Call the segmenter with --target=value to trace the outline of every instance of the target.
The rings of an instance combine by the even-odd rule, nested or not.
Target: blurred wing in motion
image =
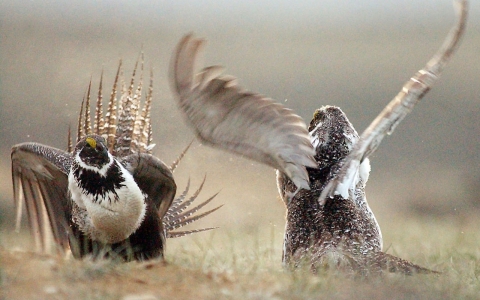
[[[70,221],[70,210],[67,175],[71,165],[72,158],[70,154],[64,151],[35,143],[23,143],[13,147],[11,155],[12,165],[12,177],[14,192],[14,199],[16,206],[16,229],[20,229],[22,207],[25,203],[30,228],[37,251],[50,252],[52,234],[60,252],[68,250],[68,233]]]
[[[384,137],[388,134],[392,133],[396,127],[431,88],[434,83],[439,77],[444,68],[457,48],[462,37],[465,31],[468,7],[467,1],[463,0],[456,3],[458,18],[456,23],[450,32],[440,49],[427,64],[424,68],[416,73],[402,88],[399,94],[391,101],[362,134],[359,140],[355,145],[351,153],[346,157],[345,162],[339,172],[337,177],[328,184],[320,196],[319,201],[321,205],[325,204],[325,199],[338,194],[343,195],[354,183],[353,181],[361,163],[375,151]]]
[[[232,76],[221,76],[221,67],[213,66],[204,68],[201,72],[194,76],[195,62],[204,41],[196,38],[190,33],[180,41],[174,53],[170,68],[170,77],[172,89],[178,101],[180,109],[186,117],[188,123],[192,126],[201,142],[208,145],[230,151],[268,165],[281,171],[291,178],[298,188],[309,189],[308,176],[305,166],[312,167],[317,166],[313,158],[314,153],[304,121],[290,110],[272,100],[257,94],[241,90]]]

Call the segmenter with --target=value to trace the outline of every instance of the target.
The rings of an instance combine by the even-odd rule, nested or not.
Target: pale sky
[[[34,141],[64,149],[68,124],[74,126],[80,103],[89,81],[98,82],[100,71],[104,70],[106,82],[111,82],[119,59],[123,58],[125,73],[129,74],[141,49],[145,52],[146,66],[155,68],[154,136],[157,146],[155,154],[165,161],[172,161],[194,136],[181,117],[172,98],[167,81],[167,70],[171,52],[182,35],[192,31],[208,40],[204,63],[226,65],[227,73],[238,77],[242,86],[273,98],[294,110],[308,122],[314,110],[322,105],[339,105],[360,133],[398,92],[405,81],[421,68],[440,46],[455,18],[450,0],[328,1],[285,1],[7,1],[0,4],[0,202],[11,203],[10,147],[21,142]],[[471,201],[471,184],[480,180],[479,164],[480,126],[480,1],[472,1],[466,37],[458,52],[430,93],[382,144],[372,159],[372,172],[367,190],[373,209],[389,209],[383,205],[385,197],[396,203],[416,201],[426,194],[446,202],[457,196],[466,201]],[[264,203],[266,209],[276,209],[281,220],[284,208],[276,200],[274,170],[217,150],[200,146],[197,142],[185,160],[185,166],[177,174],[180,185],[190,176],[199,180],[208,172],[206,195],[222,189],[220,203],[228,203],[227,211],[245,207],[244,203]],[[237,182],[239,169],[248,182]],[[257,214],[262,208],[252,206],[250,213]],[[245,220],[257,220],[245,215]]]

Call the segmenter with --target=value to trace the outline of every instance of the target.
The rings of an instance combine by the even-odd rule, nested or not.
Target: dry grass
[[[1,292],[4,299],[324,299],[467,299],[477,299],[480,294],[480,276],[479,222],[473,218],[456,221],[445,219],[430,220],[410,219],[392,219],[384,228],[388,252],[402,257],[424,266],[442,271],[442,275],[429,275],[407,276],[393,274],[372,278],[352,278],[334,271],[324,272],[315,277],[306,271],[288,272],[282,269],[280,260],[281,252],[281,232],[277,230],[223,230],[169,241],[166,258],[168,263],[159,261],[123,264],[110,261],[78,261],[14,250],[12,245],[25,248],[18,243],[22,238],[11,233],[3,233],[0,251]]]

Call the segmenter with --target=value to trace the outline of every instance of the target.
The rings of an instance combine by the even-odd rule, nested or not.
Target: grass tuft
[[[320,271],[316,276],[310,273],[308,267],[292,271],[284,270],[281,263],[282,241],[282,232],[264,231],[248,228],[237,230],[222,229],[168,241],[166,262],[157,260],[140,263],[136,262],[122,263],[112,260],[74,260],[16,250],[21,245],[29,244],[24,241],[14,242],[21,237],[7,231],[0,241],[0,299],[143,299],[234,299],[360,299],[364,298],[391,299],[476,299],[480,293],[480,233],[477,229],[479,224],[475,217],[460,224],[447,220],[416,219],[412,220],[396,219],[383,227],[388,253],[402,257],[422,266],[441,271],[441,275],[422,275],[408,276],[397,274],[360,278],[349,275],[334,269]],[[394,225],[402,224],[401,230]]]

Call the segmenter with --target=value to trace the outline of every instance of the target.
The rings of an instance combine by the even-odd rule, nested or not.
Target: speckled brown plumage
[[[418,272],[430,272],[429,270],[382,252],[382,237],[379,225],[368,205],[365,195],[365,184],[368,179],[369,163],[368,159],[363,162],[361,167],[367,171],[356,177],[354,192],[350,194],[349,199],[345,199],[339,195],[327,199],[325,205],[321,205],[318,200],[321,193],[330,180],[334,179],[343,164],[345,158],[350,152],[353,145],[359,138],[357,133],[340,108],[332,106],[325,106],[316,111],[309,127],[312,143],[315,147],[316,153],[315,158],[319,165],[318,169],[307,168],[310,182],[310,190],[301,190],[288,203],[287,195],[295,191],[296,187],[290,179],[281,172],[277,173],[278,188],[282,198],[287,206],[286,228],[285,234],[283,260],[286,265],[294,267],[307,260],[315,272],[320,265],[330,264],[332,260],[337,264],[352,271],[367,272],[384,270],[399,271],[407,273]]]
[[[400,92],[383,110],[364,132],[359,136],[343,112],[337,107],[325,106],[316,111],[308,129],[315,152],[315,159],[318,164],[318,169],[307,168],[310,184],[310,190],[302,190],[292,198],[296,186],[282,173],[277,170],[277,180],[279,192],[287,207],[286,229],[284,243],[283,261],[288,266],[295,266],[306,261],[315,272],[318,267],[333,262],[337,266],[342,266],[352,271],[364,273],[385,270],[402,272],[408,274],[415,273],[429,273],[434,272],[404,260],[382,252],[382,237],[379,225],[368,205],[365,195],[365,185],[368,179],[370,168],[368,157],[373,153],[387,134],[391,134],[395,128],[421,98],[429,91],[458,46],[465,29],[468,8],[466,0],[457,2],[457,21],[438,52],[430,59],[425,67],[414,75],[402,88]]]
[[[314,270],[331,256],[339,263],[344,262],[349,269],[362,272],[383,270],[400,271],[406,273],[431,271],[382,252],[382,238],[380,228],[366,201],[364,188],[370,171],[368,158],[377,148],[385,136],[391,134],[396,127],[431,88],[459,45],[465,30],[468,7],[466,0],[459,0],[457,4],[457,20],[438,52],[428,61],[426,65],[404,84],[401,90],[373,121],[360,137],[341,110],[336,107],[326,106],[316,112],[310,126],[310,144],[303,120],[280,104],[259,94],[247,91],[239,87],[234,77],[230,75],[222,75],[223,69],[218,66],[208,66],[195,75],[195,62],[204,41],[189,34],[183,37],[176,48],[171,61],[170,78],[172,90],[188,124],[192,127],[202,143],[238,154],[276,168],[279,192],[287,207],[287,219],[283,260],[288,265],[295,266],[307,259]]]

